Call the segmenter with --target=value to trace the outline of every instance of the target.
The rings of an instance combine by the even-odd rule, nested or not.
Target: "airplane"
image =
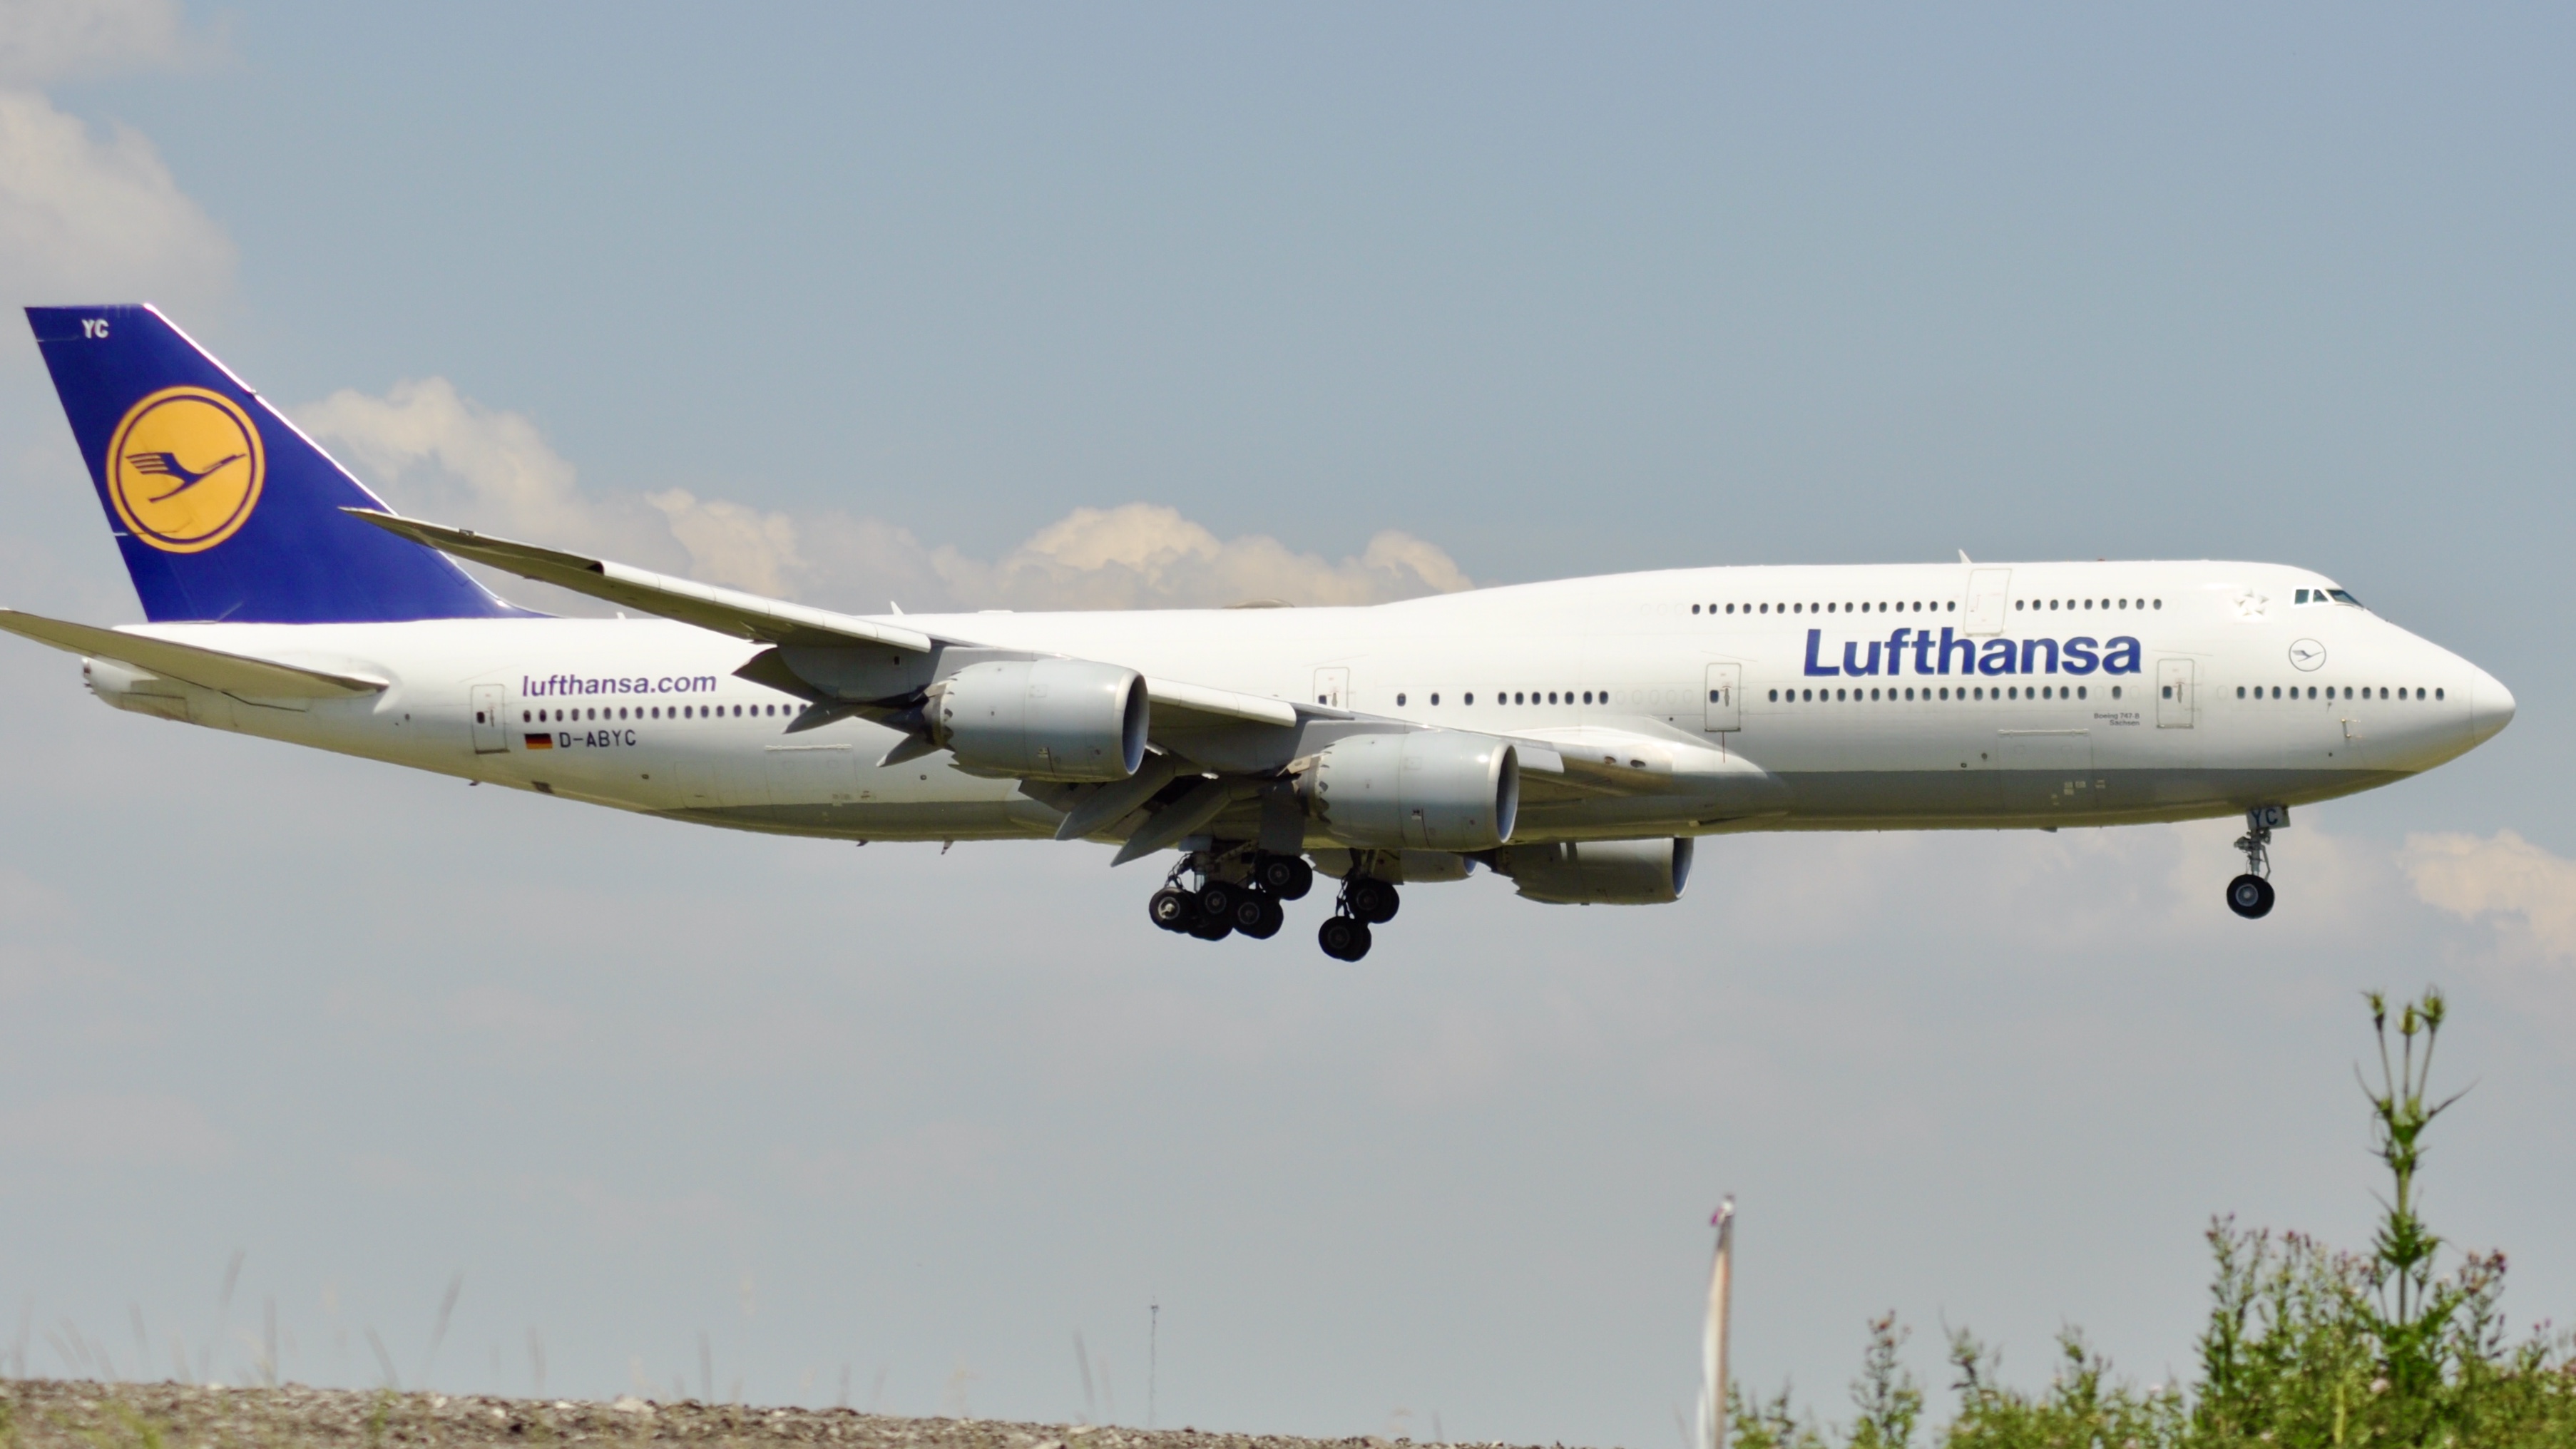
[[[2488,672],[2376,615],[2332,579],[2302,567],[2240,562],[2041,562],[1687,568],[1497,587],[1364,607],[851,615],[646,571],[606,559],[400,516],[154,307],[29,307],[29,320],[149,622],[109,629],[0,609],[0,628],[81,657],[88,688],[116,708],[674,820],[764,833],[857,841],[1079,840],[1114,847],[1113,864],[1175,853],[1148,911],[1155,926],[1207,940],[1272,937],[1321,874],[1338,884],[1317,941],[1329,957],[1360,960],[1409,887],[1494,872],[1539,903],[1651,904],[1682,896],[1699,837],[1790,830],[2063,829],[2238,816],[2247,822],[2226,904],[2247,919],[2273,908],[2269,847],[2293,808],[2404,780],[2471,750],[2511,722],[2514,697]],[[459,566],[459,559],[589,596],[621,611],[617,618],[552,617],[503,600]]]

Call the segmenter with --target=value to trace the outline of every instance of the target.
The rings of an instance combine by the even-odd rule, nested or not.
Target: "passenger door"
[[[1962,634],[1969,636],[1988,636],[2001,633],[2006,628],[2006,617],[2009,607],[2010,569],[1974,569],[1971,574]]]
[[[2193,659],[2184,658],[2158,660],[2158,724],[2160,728],[2193,728],[2195,713],[2194,685],[2195,665]]]
[[[1705,679],[1706,697],[1703,729],[1707,732],[1740,731],[1740,663],[1712,663],[1707,666]]]
[[[470,693],[473,747],[476,754],[505,753],[508,746],[506,726],[503,721],[504,687],[499,685],[478,685],[472,687]]]
[[[1346,667],[1317,668],[1314,677],[1315,703],[1333,708],[1347,709],[1351,707],[1349,703],[1350,670]]]

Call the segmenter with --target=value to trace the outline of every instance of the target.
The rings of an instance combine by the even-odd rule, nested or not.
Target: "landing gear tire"
[[[1311,889],[1314,877],[1313,868],[1298,856],[1266,855],[1258,860],[1253,869],[1253,880],[1263,890],[1283,901],[1293,901],[1303,898]]]
[[[1369,876],[1354,876],[1348,882],[1345,895],[1351,914],[1367,925],[1385,924],[1396,916],[1400,907],[1400,897],[1395,885]]]
[[[1212,942],[1222,940],[1233,932],[1234,925],[1230,917],[1217,917],[1201,916],[1185,929],[1194,938]]]
[[[1224,881],[1210,880],[1197,892],[1196,901],[1200,913],[1208,920],[1232,922],[1237,904],[1249,893],[1237,885]]]
[[[1265,893],[1246,892],[1237,903],[1232,919],[1235,930],[1253,939],[1265,940],[1275,935],[1284,925],[1285,910],[1276,899]]]
[[[2268,879],[2270,872],[2268,848],[2275,829],[2289,825],[2289,808],[2283,804],[2251,807],[2247,813],[2247,832],[2233,844],[2246,858],[2246,872],[2231,880],[2226,892],[2229,908],[2242,918],[2259,919],[2271,912],[2277,894]]]
[[[1195,895],[1176,886],[1166,886],[1149,898],[1149,916],[1157,927],[1168,931],[1185,932],[1194,924],[1199,914]]]
[[[1355,963],[1368,953],[1373,943],[1368,923],[1349,916],[1336,915],[1326,919],[1319,928],[1318,941],[1325,954],[1338,960]]]

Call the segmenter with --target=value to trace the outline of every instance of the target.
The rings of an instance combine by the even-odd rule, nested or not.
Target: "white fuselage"
[[[1705,794],[1527,801],[1514,840],[1692,835],[1730,829],[2036,827],[2181,819],[2329,798],[2411,775],[2465,752],[2511,718],[2512,696],[2478,667],[2355,605],[2292,601],[2329,583],[2310,571],[2273,565],[2198,562],[1728,568],[1666,571],[1490,589],[1371,607],[902,616],[900,624],[984,645],[1108,661],[1158,677],[1437,726],[1553,741],[1658,740],[1724,754],[1764,786],[1717,809]],[[136,626],[134,632],[391,683],[380,694],[337,701],[264,701],[102,670],[92,683],[122,707],[453,775],[739,828],[864,839],[1046,838],[1063,815],[1044,790],[959,771],[945,753],[880,766],[901,735],[858,718],[787,734],[800,699],[734,675],[765,647],[670,621],[525,618],[381,624]]]

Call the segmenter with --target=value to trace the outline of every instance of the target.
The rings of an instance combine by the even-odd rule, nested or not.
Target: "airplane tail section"
[[[31,325],[147,616],[152,622],[367,622],[518,615],[441,553],[354,519],[342,509],[391,510],[206,351],[147,305],[27,308]]]

